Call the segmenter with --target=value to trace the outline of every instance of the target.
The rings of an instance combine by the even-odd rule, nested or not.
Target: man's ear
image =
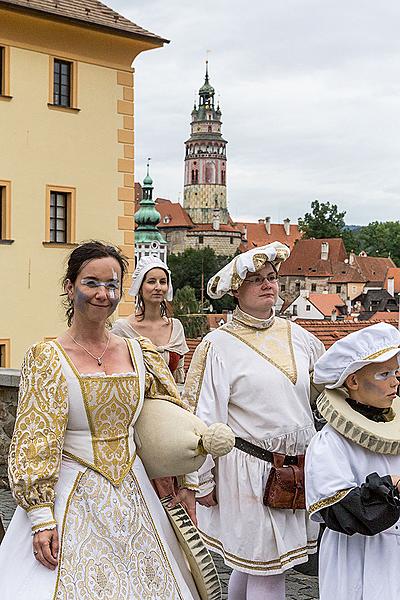
[[[350,391],[357,391],[359,388],[359,384],[358,380],[357,373],[353,373],[347,377],[345,383],[345,387]]]
[[[236,290],[232,290],[232,294],[236,299],[238,296],[238,291]]]

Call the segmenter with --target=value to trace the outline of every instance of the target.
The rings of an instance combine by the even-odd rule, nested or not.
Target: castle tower
[[[149,163],[147,163],[147,174],[143,182],[143,196],[138,210],[134,216],[137,227],[135,231],[135,257],[138,262],[142,256],[156,256],[165,262],[167,257],[167,243],[158,229],[157,226],[161,219],[160,213],[156,210],[155,203],[152,197],[153,189],[153,181],[149,173]]]
[[[184,197],[183,206],[195,223],[214,223],[216,212],[219,216],[219,223],[227,224],[229,216],[227,208],[226,179],[226,140],[222,139],[221,128],[221,113],[219,103],[215,109],[214,100],[215,89],[209,84],[208,65],[206,60],[206,67],[205,82],[199,91],[198,108],[195,103],[192,113],[191,132],[190,138],[185,142],[186,149],[184,183]]]

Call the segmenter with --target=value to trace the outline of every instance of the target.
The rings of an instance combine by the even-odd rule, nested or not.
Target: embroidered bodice
[[[157,351],[148,340],[141,338],[136,341],[127,340],[134,370],[132,374],[100,375],[80,375],[66,353],[57,342],[45,342],[34,345],[27,351],[22,368],[17,417],[9,455],[9,474],[11,489],[19,505],[27,511],[35,528],[53,523],[54,488],[57,481],[63,455],[100,473],[114,485],[119,485],[128,472],[135,457],[134,424],[139,415],[143,399],[162,398],[182,405],[175,383],[167,366]]]

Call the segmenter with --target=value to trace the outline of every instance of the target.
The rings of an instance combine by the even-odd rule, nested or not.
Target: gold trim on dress
[[[226,551],[222,543],[218,540],[206,534],[200,530],[202,536],[207,544],[220,552],[225,559],[232,564],[256,571],[269,571],[282,569],[285,565],[289,564],[299,558],[305,557],[309,554],[308,550],[311,550],[317,547],[317,540],[309,540],[306,546],[296,549],[291,550],[281,555],[276,559],[269,561],[254,561],[243,558]]]
[[[58,564],[56,584],[54,593],[53,600],[56,600],[56,598],[58,591],[63,554],[63,545],[64,541],[66,520],[68,515],[69,510],[71,501],[73,496],[82,477],[85,472],[79,472],[76,477],[74,483],[70,492],[68,496],[64,513],[63,518],[61,539],[59,548],[60,547],[58,560]]]
[[[192,412],[196,413],[206,368],[207,355],[211,345],[211,342],[207,340],[202,342],[197,348],[193,356],[190,368],[187,374],[186,380],[182,397],[188,404]]]
[[[345,490],[341,490],[337,492],[332,496],[318,501],[314,503],[310,506],[308,511],[310,515],[314,514],[314,513],[319,511],[324,508],[328,507],[340,501],[347,496],[350,491],[355,488],[350,488]]]
[[[53,518],[53,520],[37,524],[31,527],[33,533],[40,529],[46,529],[51,527],[49,526],[56,526],[57,524],[57,523]]]

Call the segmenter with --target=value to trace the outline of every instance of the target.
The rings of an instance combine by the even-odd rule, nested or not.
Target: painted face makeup
[[[117,276],[115,272],[113,272],[113,280],[107,281],[100,281],[95,279],[89,278],[84,278],[80,281],[81,285],[87,286],[88,288],[93,289],[100,287],[104,287],[109,295],[109,298],[114,300],[119,294],[120,284]]]
[[[381,373],[377,373],[374,375],[374,379],[378,381],[386,381],[389,379],[393,377],[397,377],[398,372],[398,368],[393,370]]]

